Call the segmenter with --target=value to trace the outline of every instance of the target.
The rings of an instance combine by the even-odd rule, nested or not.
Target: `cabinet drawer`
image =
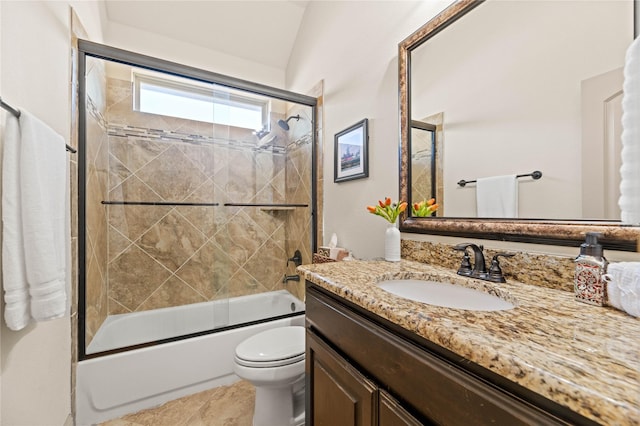
[[[366,374],[377,382],[381,388],[386,389],[414,413],[423,416],[422,420],[444,425],[557,425],[566,423],[436,356],[406,339],[397,336],[365,317],[348,308],[332,298],[309,286],[307,290],[306,311],[308,327],[321,336]]]

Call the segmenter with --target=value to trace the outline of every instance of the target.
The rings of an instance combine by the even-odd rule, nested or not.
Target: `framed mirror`
[[[406,232],[572,246],[582,243],[586,231],[602,232],[604,246],[609,249],[637,251],[640,228],[621,225],[617,201],[619,196],[620,124],[624,55],[633,38],[634,5],[632,0],[615,2],[599,1],[540,2],[536,1],[458,0],[399,44],[399,77],[401,152],[400,171],[400,199],[413,203],[433,197],[440,206],[435,217],[411,217],[409,208],[401,217],[400,230]],[[515,178],[515,216],[477,211],[478,197],[485,196],[477,187],[494,177]],[[531,178],[533,171],[542,171],[540,179]]]

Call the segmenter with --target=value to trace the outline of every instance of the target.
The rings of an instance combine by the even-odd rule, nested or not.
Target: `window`
[[[269,122],[269,104],[268,100],[246,93],[212,84],[144,71],[136,70],[132,72],[134,90],[134,110],[142,112],[169,116],[218,124],[257,130],[265,128]]]

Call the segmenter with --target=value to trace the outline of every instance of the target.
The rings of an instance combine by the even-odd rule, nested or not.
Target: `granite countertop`
[[[300,266],[297,271],[307,280],[388,320],[578,413],[597,422],[608,425],[640,425],[640,320],[613,308],[592,306],[576,301],[572,292],[513,282],[497,284],[459,276],[454,271],[413,261],[403,260],[397,263],[381,261],[348,261]],[[496,294],[516,304],[512,310],[486,312],[443,308],[397,297],[377,287],[374,283],[384,279],[410,278],[446,281]]]

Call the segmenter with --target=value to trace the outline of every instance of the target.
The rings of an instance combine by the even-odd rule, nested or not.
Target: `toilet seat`
[[[236,363],[246,367],[261,368],[276,367],[280,367],[296,363],[297,362],[304,361],[305,358],[304,353],[297,356],[288,359],[269,361],[249,361],[236,357]]]
[[[298,326],[286,326],[267,330],[259,333],[245,340],[236,347],[235,356],[235,360],[237,364],[248,367],[263,368],[284,366],[296,363],[304,360],[305,356],[305,331],[304,327]]]

